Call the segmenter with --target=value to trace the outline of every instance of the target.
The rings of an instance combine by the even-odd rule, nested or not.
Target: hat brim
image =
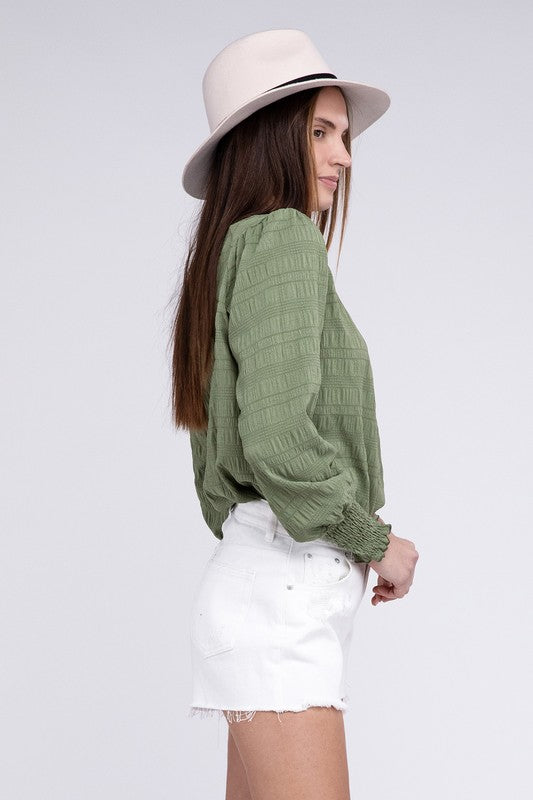
[[[227,132],[256,111],[286,96],[311,88],[326,86],[337,86],[343,90],[347,99],[348,113],[352,140],[382,116],[390,105],[390,97],[384,90],[364,84],[329,78],[322,78],[304,81],[270,90],[260,95],[238,108],[221,122],[188,159],[182,172],[182,186],[188,194],[198,199],[204,199],[206,181],[213,153],[218,142]]]

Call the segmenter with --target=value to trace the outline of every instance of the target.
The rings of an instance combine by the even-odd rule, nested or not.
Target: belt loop
[[[271,543],[274,539],[277,523],[277,519],[272,511],[270,509],[267,521],[267,530],[265,534],[265,541]]]

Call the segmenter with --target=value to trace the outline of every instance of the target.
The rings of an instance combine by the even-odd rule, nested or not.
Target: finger
[[[399,599],[395,596],[387,596],[389,597],[377,595],[375,596],[378,597],[378,602],[388,602],[392,600]]]
[[[392,592],[382,598],[384,602],[390,600],[401,599],[405,597],[409,590],[399,586],[395,586],[392,591]]]
[[[394,596],[394,586],[389,587],[384,585],[378,585],[373,587],[373,591],[381,596],[385,597],[389,597]]]

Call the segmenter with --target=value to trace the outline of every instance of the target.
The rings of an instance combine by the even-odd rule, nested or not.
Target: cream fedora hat
[[[188,194],[199,199],[205,198],[205,185],[215,147],[222,137],[239,123],[257,110],[286,96],[310,88],[326,86],[339,86],[346,95],[352,139],[357,136],[383,115],[390,105],[390,97],[385,91],[368,85],[340,79],[333,73],[306,33],[296,29],[274,29],[251,34],[232,42],[217,54],[207,67],[202,82],[203,97],[210,131],[209,135],[186,162],[182,176],[182,185]]]

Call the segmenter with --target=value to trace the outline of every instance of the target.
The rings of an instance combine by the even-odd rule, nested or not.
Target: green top
[[[209,421],[207,431],[189,431],[195,484],[204,519],[216,538],[223,539],[222,526],[233,504],[265,498],[283,527],[298,543],[323,538],[353,553],[356,561],[381,560],[388,544],[391,525],[380,523],[373,514],[385,504],[378,425],[376,419],[372,370],[365,341],[336,293],[323,234],[309,217],[290,207],[242,219],[228,227],[218,267],[214,347],[214,364],[205,398]]]

